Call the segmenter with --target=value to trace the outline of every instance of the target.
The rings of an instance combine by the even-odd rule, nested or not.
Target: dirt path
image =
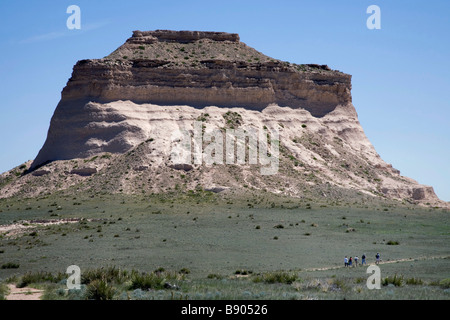
[[[40,300],[43,294],[43,290],[41,290],[30,288],[16,288],[16,284],[9,284],[8,287],[10,291],[7,297],[6,296],[6,300]]]
[[[63,224],[68,223],[75,223],[80,221],[80,218],[68,218],[70,219],[48,220],[25,220],[18,223],[7,225],[0,225],[0,234],[9,238],[13,238],[19,236],[24,233],[36,228],[40,226],[46,226]]]
[[[430,256],[428,257],[408,258],[400,259],[385,261],[381,260],[379,264],[379,265],[395,263],[399,262],[418,261],[429,260],[450,258],[450,256]],[[304,269],[301,271],[318,271],[333,270],[343,268],[345,268],[345,266],[332,266],[332,267],[312,268]],[[361,266],[361,264],[358,265]]]

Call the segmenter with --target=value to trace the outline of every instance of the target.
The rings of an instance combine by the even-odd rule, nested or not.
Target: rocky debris
[[[380,189],[384,195],[390,198],[405,199],[411,199],[416,201],[420,201],[431,202],[439,200],[434,191],[433,187],[429,186],[417,185],[409,185],[411,186],[384,188]]]
[[[167,166],[169,167],[176,170],[189,171],[193,170],[194,167],[190,164],[171,164]]]
[[[181,288],[178,285],[169,283],[170,282],[165,282],[164,284],[164,288],[167,289],[174,290],[178,290]]]
[[[51,171],[47,170],[35,170],[37,171],[33,171],[32,174],[33,176],[37,176],[38,177],[46,175],[51,173]]]
[[[393,168],[391,164],[379,164],[375,165],[375,168],[385,171],[391,172],[395,174],[400,175],[400,170]]]
[[[90,176],[98,172],[96,168],[78,168],[70,171],[70,174],[74,174],[82,176]]]
[[[133,169],[136,171],[143,171],[148,170],[149,166],[141,165],[142,166],[138,166]]]
[[[219,186],[215,186],[211,187],[208,187],[203,190],[208,191],[215,193],[219,193],[225,191],[229,189],[229,187]]]

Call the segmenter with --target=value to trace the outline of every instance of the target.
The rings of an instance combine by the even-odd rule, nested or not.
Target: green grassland
[[[87,295],[95,288],[114,299],[423,299],[449,299],[448,280],[450,276],[450,230],[448,210],[407,205],[385,200],[343,202],[302,200],[254,192],[246,196],[216,194],[199,190],[181,194],[149,195],[102,195],[92,196],[59,193],[34,199],[0,199],[0,226],[15,224],[30,227],[15,235],[4,233],[0,236],[0,283],[23,283],[24,275],[32,278],[24,284],[46,288],[45,299],[78,299],[97,296]],[[367,262],[373,265],[376,251],[382,256],[381,274],[385,282],[381,290],[369,290],[366,286],[366,267],[343,268],[343,257],[367,254]],[[121,279],[98,277],[97,282],[86,280],[81,291],[65,291],[66,267],[77,264],[83,274],[96,271],[101,273],[111,269],[125,273]],[[136,276],[141,274],[156,280],[157,285],[136,285]],[[45,225],[35,223],[61,219],[74,219],[69,223]],[[401,280],[391,283],[389,279],[395,276]]]

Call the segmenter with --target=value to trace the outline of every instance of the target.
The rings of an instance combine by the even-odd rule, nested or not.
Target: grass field
[[[33,199],[8,199],[0,201],[0,228],[4,228],[0,238],[0,281],[3,286],[7,283],[19,283],[24,276],[43,272],[52,273],[52,279],[37,276],[26,285],[45,288],[45,299],[84,299],[90,283],[86,281],[81,292],[65,292],[66,267],[77,264],[84,274],[100,268],[121,270],[128,275],[120,281],[102,278],[101,290],[113,289],[109,298],[120,299],[387,299],[450,299],[448,280],[450,276],[450,216],[447,210],[403,205],[393,202],[382,201],[345,203],[308,201],[257,193],[245,197],[221,195],[200,191],[184,194],[143,196],[101,195],[94,197],[61,194]],[[374,264],[376,251],[382,254],[381,275],[385,283],[381,290],[369,290],[366,286],[366,267],[343,268],[344,256],[360,256],[366,252],[368,264]],[[133,286],[134,277],[143,272],[150,277],[156,276],[164,286]],[[388,284],[395,275],[399,281]]]

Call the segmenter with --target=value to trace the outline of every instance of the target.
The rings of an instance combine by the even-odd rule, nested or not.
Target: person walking
[[[349,260],[348,266],[351,267],[352,265],[352,257],[350,257]]]
[[[380,262],[380,255],[377,251],[376,258],[376,264],[378,265]]]
[[[355,259],[355,267],[359,266],[358,265],[358,256],[355,256],[354,261]]]
[[[362,265],[366,264],[366,260],[365,262],[366,257],[365,252],[362,256],[362,258],[361,265]]]
[[[345,267],[348,267],[348,260],[347,256],[345,256],[344,261]]]

